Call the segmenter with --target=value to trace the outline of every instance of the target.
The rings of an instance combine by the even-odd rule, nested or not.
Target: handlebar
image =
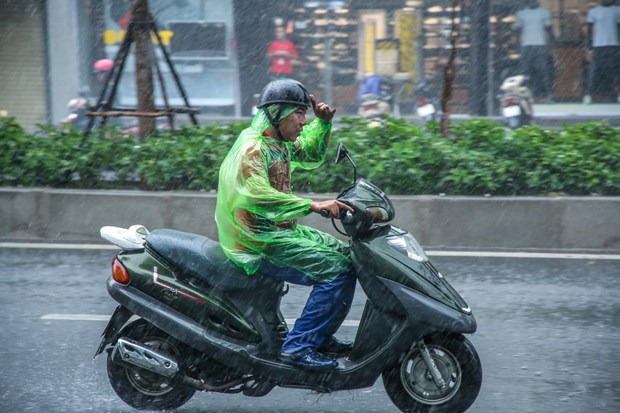
[[[338,219],[342,220],[349,216],[352,216],[350,211],[344,210],[345,209],[341,210]],[[329,214],[328,210],[324,209],[323,209],[321,210],[320,211],[320,215],[325,218],[329,218]]]

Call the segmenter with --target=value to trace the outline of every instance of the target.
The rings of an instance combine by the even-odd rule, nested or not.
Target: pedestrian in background
[[[552,28],[551,13],[547,10],[541,7],[538,0],[530,0],[525,3],[529,6],[516,14],[516,26],[519,33],[521,48],[520,73],[527,76],[530,84],[535,95],[542,95],[549,101],[553,100],[552,86],[553,82],[553,65],[550,50],[550,44],[554,42],[554,36]]]
[[[293,67],[299,65],[299,55],[296,47],[293,41],[287,39],[285,28],[282,26],[277,26],[275,32],[275,39],[271,41],[268,47],[267,54],[272,61],[270,73],[271,80],[275,80],[279,78],[290,78],[293,74]]]
[[[589,105],[592,101],[592,95],[601,92],[607,93],[613,92],[616,99],[620,104],[620,43],[619,36],[620,14],[620,7],[615,6],[615,0],[603,0],[600,5],[589,10],[587,16],[588,31],[587,38],[587,44],[590,54],[589,71],[586,86],[586,93],[582,102]]]
[[[107,80],[110,73],[114,67],[114,60],[105,58],[96,61],[92,66],[94,77],[95,78],[93,92],[93,96],[96,100],[99,97],[105,86]]]

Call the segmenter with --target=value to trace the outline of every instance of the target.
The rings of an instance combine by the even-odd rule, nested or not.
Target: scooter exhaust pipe
[[[222,392],[234,387],[243,384],[254,379],[251,377],[245,377],[238,379],[216,386],[211,385],[183,374],[179,374],[180,371],[178,363],[174,356],[169,354],[149,347],[137,341],[126,338],[119,338],[112,351],[111,357],[113,362],[119,364],[131,367],[138,367],[162,376],[172,379],[178,380],[200,391]]]
[[[118,364],[129,365],[135,366],[163,376],[169,378],[175,377],[179,372],[179,365],[175,358],[169,354],[149,347],[136,341],[126,338],[119,338],[112,351],[112,361]]]

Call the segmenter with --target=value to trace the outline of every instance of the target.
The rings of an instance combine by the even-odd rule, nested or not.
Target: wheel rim
[[[142,393],[149,396],[161,396],[166,394],[174,389],[170,381],[166,379],[162,376],[143,369],[125,367],[125,374],[132,386]],[[179,353],[176,347],[170,343],[159,338],[156,338],[143,342],[148,346],[154,349],[163,350],[178,357]]]
[[[434,381],[417,347],[411,350],[401,365],[401,380],[404,388],[409,395],[418,402],[428,405],[438,405],[444,403],[456,394],[461,384],[462,376],[462,372],[459,364],[455,356],[444,348],[439,346],[427,345],[429,351],[442,377],[446,384],[443,388],[438,387]]]

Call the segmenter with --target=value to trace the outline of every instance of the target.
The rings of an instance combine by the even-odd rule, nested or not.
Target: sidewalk
[[[566,124],[572,124],[602,120],[606,120],[612,125],[620,126],[620,103],[609,103],[603,104],[599,103],[595,103],[587,105],[580,103],[551,103],[547,104],[533,104],[534,114],[533,124],[540,126],[554,128],[559,128]],[[239,118],[226,116],[199,114],[198,119],[200,124],[205,124],[217,122],[248,121],[252,118],[248,117]],[[455,113],[450,116],[455,120],[468,120],[476,117],[469,114],[464,114]],[[411,114],[403,114],[402,117],[413,121],[421,120],[415,115]],[[499,115],[484,116],[498,122],[502,122],[503,118]],[[353,113],[339,112],[339,116],[358,116]]]
[[[620,103],[612,104],[590,104],[588,105],[580,103],[554,103],[550,104],[533,104],[535,118],[561,118],[565,117],[572,118],[594,118],[598,119],[603,118],[615,118],[620,117]]]
[[[607,120],[610,125],[620,125],[620,103],[612,104],[613,103],[602,104],[598,103],[588,105],[580,103],[553,103],[551,104],[533,104],[534,115],[533,124],[546,127],[560,127],[563,125],[573,124],[601,120]]]
[[[563,125],[574,124],[599,120],[607,120],[610,125],[615,125],[620,126],[620,103],[604,103],[606,104],[596,103],[587,105],[580,103],[550,103],[546,104],[538,103],[533,105],[533,124],[540,126],[552,128],[559,128]],[[476,117],[469,114],[453,114],[451,118],[457,120],[468,120]],[[485,117],[501,123],[503,119],[502,116],[495,115]],[[413,120],[417,119],[414,117],[404,116]]]

